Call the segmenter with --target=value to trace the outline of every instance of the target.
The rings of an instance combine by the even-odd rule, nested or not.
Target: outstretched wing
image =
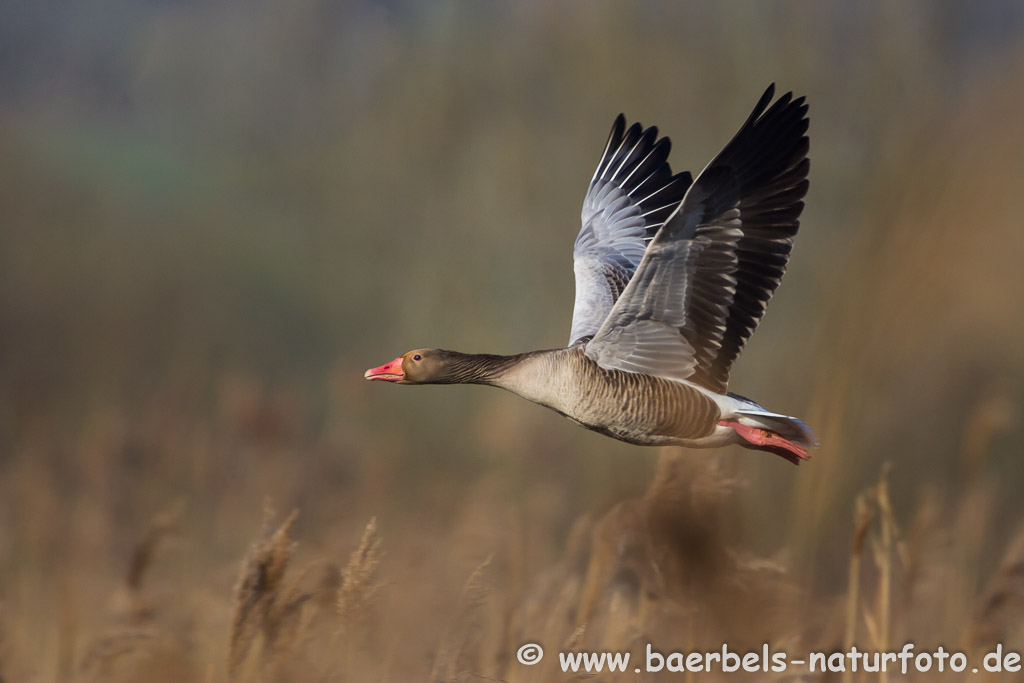
[[[657,138],[657,127],[645,129],[637,122],[627,129],[624,116],[620,114],[614,124],[600,162],[591,182],[583,204],[582,227],[573,247],[576,294],[569,345],[593,336],[601,326],[638,266],[649,242],[682,199],[691,183],[689,172],[673,175],[667,160],[671,146],[668,138]]]
[[[725,392],[731,365],[757,325],[786,268],[808,185],[807,104],[788,93],[768,108],[775,92],[771,85],[734,138],[700,174],[681,203],[652,240],[636,272],[602,326],[586,348],[586,354],[603,367],[690,381],[720,394]]]

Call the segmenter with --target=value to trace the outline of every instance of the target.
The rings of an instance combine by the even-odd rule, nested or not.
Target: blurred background
[[[667,649],[764,638],[810,646],[903,642],[972,646],[1019,636],[1024,598],[1013,541],[1024,518],[1021,404],[1024,399],[1024,90],[1024,5],[1016,2],[439,2],[327,0],[12,2],[0,3],[0,680],[300,680],[566,680],[551,669],[521,667],[512,656],[521,642],[626,649],[653,639]],[[614,117],[620,112],[673,138],[672,168],[698,171],[727,142],[771,81],[810,101],[811,186],[790,269],[763,323],[733,370],[731,388],[814,426],[823,446],[799,469],[761,452],[641,449],[600,437],[507,393],[476,387],[390,387],[363,381],[362,371],[422,345],[498,354],[565,345],[573,302],[571,250],[584,194]]]

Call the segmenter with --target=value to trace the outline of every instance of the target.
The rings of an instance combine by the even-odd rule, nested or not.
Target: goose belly
[[[611,372],[601,388],[580,397],[578,412],[570,417],[588,428],[629,443],[640,445],[684,445],[695,446],[715,435],[719,413],[715,403],[697,391],[678,382],[625,372]]]
[[[713,400],[698,390],[680,382],[633,373],[604,370],[581,354],[569,362],[546,363],[535,368],[528,386],[508,387],[525,398],[555,410],[584,427],[623,441],[639,445],[660,445],[713,446],[727,444],[730,434],[721,433],[717,425],[719,409]]]

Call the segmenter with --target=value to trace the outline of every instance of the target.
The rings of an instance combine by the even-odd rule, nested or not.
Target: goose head
[[[365,379],[404,384],[442,383],[447,379],[448,371],[447,352],[439,349],[416,349],[408,352],[383,365],[367,370],[364,374]]]

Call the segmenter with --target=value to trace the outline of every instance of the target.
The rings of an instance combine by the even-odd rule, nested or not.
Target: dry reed
[[[99,681],[128,680],[152,666],[158,666],[162,671],[158,680],[172,680],[176,677],[192,675],[189,635],[177,629],[168,629],[156,624],[158,612],[154,599],[145,589],[145,578],[155,559],[160,545],[177,525],[184,510],[184,502],[178,501],[153,517],[132,549],[127,570],[111,601],[111,616],[114,623],[89,644],[82,657],[78,672],[86,679]],[[69,624],[63,629],[71,633],[75,627]],[[70,642],[72,636],[68,635],[62,639]]]
[[[848,579],[845,626],[843,642],[844,649],[848,651],[855,643],[857,630],[858,616],[860,609],[859,598],[861,563],[864,546],[869,527],[873,517],[872,510],[867,494],[861,492],[855,500],[854,525],[853,539],[851,545]],[[847,683],[852,680],[852,671],[845,671],[842,677],[843,682]]]
[[[230,680],[239,680],[243,673],[245,664],[258,638],[262,638],[261,653],[264,666],[272,661],[279,646],[279,638],[291,628],[298,616],[298,610],[308,597],[292,588],[286,590],[284,581],[287,568],[296,544],[290,538],[299,510],[294,510],[276,529],[272,526],[273,512],[266,507],[262,537],[251,546],[243,561],[235,591],[234,606],[230,629],[227,665]]]
[[[366,526],[358,547],[352,553],[347,564],[340,571],[340,586],[337,592],[336,607],[340,621],[342,635],[349,635],[356,631],[364,623],[369,607],[376,599],[382,585],[378,576],[379,566],[383,558],[382,541],[377,531],[376,518],[372,518]]]
[[[1020,528],[1010,543],[998,567],[977,600],[977,604],[967,629],[966,640],[973,650],[980,652],[999,643],[1019,647],[1023,645],[1020,638],[1024,633],[1024,528]]]
[[[455,615],[452,622],[442,636],[430,676],[430,680],[436,683],[454,683],[468,677],[473,670],[471,662],[474,655],[473,646],[478,643],[482,619],[481,612],[485,601],[491,590],[488,574],[494,557],[489,555],[467,578],[457,602]]]
[[[889,474],[891,467],[889,463],[884,463],[875,496],[879,512],[880,530],[880,542],[874,545],[876,563],[879,571],[879,582],[877,600],[877,617],[875,630],[876,634],[874,646],[877,652],[889,651],[891,643],[891,621],[893,558],[893,549],[895,533],[895,521],[889,497]],[[879,673],[879,678],[882,683],[888,682],[888,670]]]

